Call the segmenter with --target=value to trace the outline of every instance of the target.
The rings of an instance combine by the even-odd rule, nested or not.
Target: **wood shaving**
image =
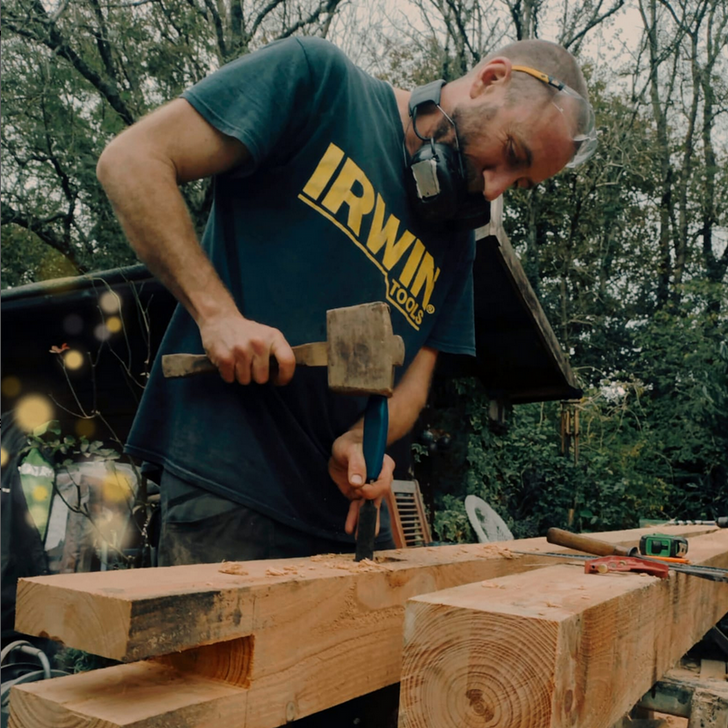
[[[334,568],[345,570],[356,573],[365,572],[388,572],[393,571],[391,567],[384,563],[379,563],[373,560],[368,559],[364,559],[360,562],[346,561],[330,564]]]
[[[504,585],[495,583],[491,581],[484,581],[480,583],[484,587],[502,589],[506,588],[505,587]]]
[[[520,558],[521,554],[514,554],[508,547],[495,544],[483,545],[482,553],[479,557],[485,556],[487,558],[495,558],[499,557],[509,559],[513,559]]]
[[[338,555],[333,553],[329,553],[325,554],[321,554],[315,555],[310,557],[310,561],[317,562],[334,559],[338,557]]]
[[[557,604],[549,601],[547,601],[545,602],[546,606],[553,608],[560,608],[560,605]]]
[[[266,575],[271,576],[284,576],[288,574],[285,570],[276,568],[268,568],[266,571]]]
[[[241,563],[233,562],[223,562],[218,571],[222,573],[238,575],[247,575],[249,572],[243,567]]]

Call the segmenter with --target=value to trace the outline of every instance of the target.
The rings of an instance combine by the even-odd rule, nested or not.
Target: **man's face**
[[[574,151],[574,147],[564,114],[551,103],[533,105],[526,101],[512,105],[501,105],[490,101],[460,104],[453,110],[452,117],[457,126],[458,137],[465,168],[469,193],[480,192],[491,202],[512,186],[530,188],[559,172],[569,161]],[[454,129],[444,119],[436,134],[438,141],[454,144]]]

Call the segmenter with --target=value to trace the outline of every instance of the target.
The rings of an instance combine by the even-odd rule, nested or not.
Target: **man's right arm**
[[[276,356],[279,366],[278,383],[286,384],[292,376],[295,366],[294,354],[280,331],[244,318],[201,247],[178,184],[224,172],[246,162],[250,153],[241,142],[218,131],[204,120],[186,100],[178,99],[147,116],[126,130],[109,144],[99,159],[97,173],[128,239],[137,254],[185,307],[198,325],[204,349],[226,381],[243,383],[268,381],[270,355]]]

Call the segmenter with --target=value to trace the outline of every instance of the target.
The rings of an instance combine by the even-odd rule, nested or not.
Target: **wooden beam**
[[[581,565],[559,565],[527,574],[520,574],[413,598],[406,609],[400,703],[400,728],[458,728],[508,726],[512,728],[608,728],[628,711],[652,685],[728,611],[728,585],[673,572],[667,580],[627,573],[586,575]],[[690,540],[690,557],[692,562],[728,568],[728,530]]]
[[[353,564],[352,556],[338,556],[127,570],[35,577],[18,580],[16,630],[24,634],[46,637],[87,652],[122,661],[133,661],[251,635],[270,623],[265,614],[297,603],[303,610],[328,598],[330,594],[350,593],[347,612],[369,614],[380,609],[397,608],[403,611],[405,602],[410,596],[550,565],[550,560],[533,557],[503,557],[503,550],[564,552],[569,550],[547,544],[543,537],[503,543],[456,545],[378,552],[383,562],[377,566]],[[615,543],[636,545],[641,535],[656,532],[655,527],[600,534],[600,538]],[[674,527],[671,533],[693,536],[716,530],[708,526]]]
[[[561,551],[541,538],[499,543],[446,546],[381,552],[382,564],[354,564],[351,556],[188,566],[31,578],[19,582],[17,629],[25,634],[44,635],[92,653],[128,661],[167,654],[160,662],[143,664],[157,686],[153,696],[138,677],[138,663],[90,672],[80,693],[72,685],[77,676],[17,687],[10,701],[17,728],[56,728],[77,714],[98,721],[98,727],[156,728],[161,714],[176,728],[186,726],[185,710],[212,721],[218,714],[218,703],[235,705],[247,728],[271,728],[400,681],[404,606],[409,597],[459,585],[545,567],[553,561],[539,556],[515,556],[510,549],[529,551]],[[600,534],[612,543],[633,544],[655,528]],[[693,526],[678,529],[684,536],[705,533],[711,527]],[[134,711],[144,709],[145,715],[128,721],[125,706]],[[212,683],[208,701],[203,696],[205,680]],[[217,692],[221,680],[230,692]],[[180,694],[169,699],[168,691]]]

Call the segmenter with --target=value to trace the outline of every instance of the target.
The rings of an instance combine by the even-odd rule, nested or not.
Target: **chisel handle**
[[[387,440],[389,418],[387,397],[378,395],[371,395],[367,403],[364,418],[363,445],[367,474],[367,482],[374,482],[379,477],[383,464]],[[374,543],[376,533],[377,509],[372,500],[366,500],[360,508],[356,543],[355,561],[373,558]]]
[[[549,543],[562,546],[587,553],[600,556],[608,556],[612,555],[627,556],[638,554],[638,549],[625,547],[620,545],[616,545],[581,534],[577,534],[557,528],[549,528],[546,538]]]

